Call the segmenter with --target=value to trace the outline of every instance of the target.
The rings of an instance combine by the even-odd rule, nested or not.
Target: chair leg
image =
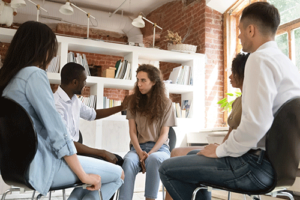
[[[231,200],[231,192],[228,192],[228,200]]]
[[[40,194],[36,197],[36,200],[38,200],[44,195]]]
[[[278,192],[277,195],[279,196],[283,196],[287,197],[291,200],[294,200],[294,198],[292,194],[288,192],[280,191],[282,192]]]
[[[8,190],[4,193],[3,194],[1,200],[5,200],[6,195],[12,191],[10,190]]]
[[[116,199],[114,200],[119,200],[119,195],[120,189],[118,189],[116,193]]]
[[[67,200],[66,199],[65,189],[62,190],[63,196],[63,200]]]
[[[192,199],[190,200],[195,200],[196,198],[196,196],[199,190],[204,189],[208,190],[207,189],[207,187],[197,187],[194,191],[192,195]]]
[[[99,194],[100,200],[103,200],[102,194],[101,190],[97,190],[99,191]]]
[[[244,200],[247,200],[245,193],[243,196],[244,196]]]
[[[33,194],[31,200],[34,200],[35,193],[36,191],[34,189]]]
[[[51,200],[51,190],[49,193],[49,200]]]

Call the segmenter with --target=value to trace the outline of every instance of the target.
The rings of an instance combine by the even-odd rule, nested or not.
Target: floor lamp
[[[140,14],[138,17],[133,20],[132,25],[139,28],[143,28],[145,27],[145,23],[144,20],[145,20],[153,25],[153,47],[155,47],[155,35],[156,27],[162,30],[162,28],[155,23],[152,22],[144,17]]]
[[[69,0],[67,0],[66,4],[62,5],[59,10],[60,12],[61,13],[65,15],[70,15],[74,14],[74,11],[72,7],[74,7],[83,12],[87,15],[88,22],[87,25],[87,38],[89,38],[89,26],[90,18],[92,18],[96,20],[94,16],[93,16],[89,13],[83,10],[72,3],[69,2]]]
[[[11,3],[11,7],[16,9],[22,7],[26,6],[26,2],[23,0],[13,0]],[[40,9],[41,9],[46,12],[48,13],[48,11],[40,6],[41,5],[37,4],[34,2],[30,0],[26,0],[29,2],[35,5],[37,9],[37,20],[35,21],[39,21],[39,19]]]

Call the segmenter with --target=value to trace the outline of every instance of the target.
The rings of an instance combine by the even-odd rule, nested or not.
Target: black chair
[[[13,188],[6,192],[2,195],[2,199],[4,200],[6,196],[9,192],[16,191],[34,190],[32,198],[33,199],[35,194],[35,190],[28,181],[26,175],[29,169],[30,164],[35,156],[37,150],[38,142],[37,135],[34,129],[33,123],[30,117],[24,108],[14,101],[1,96],[0,101],[0,168],[3,180],[6,184],[16,186],[20,188]],[[86,187],[87,185],[80,182],[78,183],[57,188],[50,188],[49,198],[51,198],[51,191],[64,189],[76,187]],[[101,200],[102,200],[102,195],[99,190],[99,195]],[[37,199],[38,199],[43,195],[38,195]],[[63,195],[64,200],[66,195]]]
[[[260,199],[256,197],[262,194],[266,194],[275,197],[278,195],[282,196],[286,196],[292,200],[294,199],[292,195],[285,190],[289,187],[292,186],[296,178],[299,163],[300,155],[300,98],[294,98],[294,99],[287,101],[276,113],[271,127],[268,131],[266,135],[266,153],[268,158],[272,165],[275,170],[275,180],[272,186],[269,189],[252,192],[244,190],[234,190],[227,188],[220,187],[213,185],[205,183],[201,183],[201,185],[206,185],[196,188],[191,199],[195,200],[197,192],[201,189],[206,189],[210,190],[214,188],[238,193],[246,194],[250,195],[254,199]]]

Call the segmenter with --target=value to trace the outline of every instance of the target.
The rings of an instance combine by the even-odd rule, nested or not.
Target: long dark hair
[[[41,23],[32,21],[29,21],[24,23],[20,26],[15,34],[9,47],[5,58],[3,64],[3,66],[0,70],[0,96],[2,96],[3,90],[14,76],[22,69],[29,66],[37,66],[40,68],[45,70],[47,66],[51,61],[54,56],[56,56],[58,44],[57,43],[56,37],[52,30],[46,25]]]
[[[129,105],[129,110],[135,115],[137,111],[138,112],[145,116],[150,124],[154,122],[154,121],[158,121],[162,119],[165,110],[167,105],[167,101],[168,99],[165,93],[165,88],[164,84],[162,80],[162,76],[160,70],[155,67],[151,65],[146,64],[140,65],[136,72],[137,74],[142,71],[142,72],[146,72],[151,82],[155,83],[156,84],[151,87],[149,98],[147,94],[142,94],[139,90],[137,82],[136,83],[134,89],[134,93],[131,97]]]

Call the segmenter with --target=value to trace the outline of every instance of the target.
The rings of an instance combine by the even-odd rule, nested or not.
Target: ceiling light
[[[144,20],[145,20],[153,25],[153,32],[154,30],[153,37],[153,47],[155,47],[155,33],[156,27],[162,30],[162,28],[155,23],[154,23],[142,16],[142,14],[139,15],[139,16],[132,21],[132,25],[138,28],[143,28],[145,27],[145,23]]]
[[[132,21],[132,25],[139,28],[144,28],[145,27],[145,23],[143,19],[142,15],[140,15]]]
[[[66,4],[62,5],[59,10],[59,12],[65,15],[72,15],[74,12],[73,8],[71,7],[70,2],[67,1]]]
[[[79,10],[86,14],[88,20],[87,25],[87,38],[89,38],[89,22],[90,18],[92,18],[96,20],[97,22],[96,18],[89,13],[83,10],[72,3],[69,2],[69,0],[67,0],[66,4],[62,5],[59,10],[59,12],[65,15],[72,15],[74,12],[73,7],[74,7]]]

